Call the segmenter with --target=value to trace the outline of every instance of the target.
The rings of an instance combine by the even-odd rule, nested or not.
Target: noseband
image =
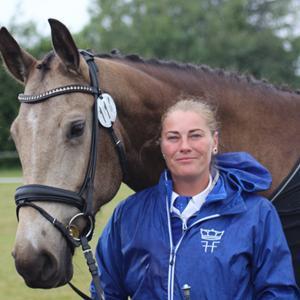
[[[91,239],[93,234],[95,223],[93,208],[93,199],[94,181],[96,165],[99,110],[99,102],[103,108],[108,104],[103,102],[103,95],[100,89],[97,76],[98,70],[96,63],[94,61],[94,55],[86,51],[79,51],[86,61],[89,67],[91,86],[88,86],[75,84],[64,86],[50,90],[38,95],[29,95],[19,94],[18,99],[21,103],[35,104],[56,96],[69,93],[85,93],[94,95],[93,115],[91,139],[90,154],[88,165],[84,180],[79,192],[72,191],[44,185],[35,184],[25,185],[17,188],[15,195],[17,217],[18,217],[20,208],[24,206],[28,206],[35,209],[61,232],[71,249],[73,254],[74,248],[81,245],[92,275],[97,293],[99,299],[103,299],[103,293],[99,280],[97,267],[88,243]],[[35,204],[35,202],[55,202],[69,205],[78,208],[80,212],[72,217],[67,226],[63,224],[47,212],[41,207]],[[126,161],[124,149],[122,143],[117,137],[112,126],[113,120],[106,120],[104,127],[107,129],[116,147],[124,177],[126,177]],[[83,218],[86,222],[86,226],[82,232],[76,227],[76,221]],[[91,299],[80,291],[70,283],[68,284],[84,299]],[[105,111],[104,115],[109,119],[110,112]]]

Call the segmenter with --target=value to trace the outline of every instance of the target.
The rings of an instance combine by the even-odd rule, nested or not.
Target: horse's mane
[[[218,68],[212,68],[208,66],[203,64],[199,65],[188,63],[180,63],[176,61],[172,60],[162,60],[154,58],[149,59],[145,59],[140,56],[136,54],[122,54],[118,49],[114,49],[109,53],[101,53],[95,54],[96,57],[110,59],[119,60],[125,62],[136,64],[142,64],[145,66],[149,65],[154,66],[167,68],[173,70],[179,70],[184,71],[188,73],[197,73],[201,72],[205,74],[211,74],[225,79],[230,80],[237,82],[245,83],[259,87],[263,89],[271,89],[276,91],[287,92],[296,94],[300,94],[300,90],[295,90],[291,89],[288,85],[280,85],[280,86],[272,84],[265,79],[257,79],[249,74],[241,74],[236,71],[230,71]],[[42,62],[39,67],[45,70],[48,68],[51,61],[55,55],[53,51],[50,51],[44,58]]]
[[[176,61],[172,60],[162,60],[154,58],[149,59],[145,59],[140,56],[136,54],[127,54],[123,55],[119,50],[114,49],[109,53],[104,53],[96,54],[96,57],[110,59],[115,59],[126,62],[146,65],[150,65],[160,67],[165,67],[171,69],[181,70],[190,73],[199,73],[199,71],[204,73],[211,74],[228,79],[253,85],[258,86],[263,89],[266,88],[275,90],[283,92],[287,92],[291,93],[300,94],[300,90],[294,90],[286,84],[282,85],[275,85],[271,83],[265,79],[257,79],[249,74],[242,74],[236,71],[228,71],[223,69],[217,68],[212,68],[204,64],[199,65],[188,63],[180,63]]]

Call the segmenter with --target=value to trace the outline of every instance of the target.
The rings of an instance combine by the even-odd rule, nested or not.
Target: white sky
[[[79,32],[83,27],[83,26],[89,22],[88,7],[94,0],[0,0],[0,27],[3,26],[9,27],[9,24],[12,17],[15,17],[14,23],[22,23],[31,20],[35,22],[38,26],[37,31],[45,35],[50,35],[50,28],[47,20],[50,18],[55,18],[65,24],[72,33]],[[298,13],[299,19],[294,20],[294,33],[298,35],[300,34],[300,0],[293,0],[295,9]]]
[[[17,24],[26,21],[34,21],[38,26],[38,32],[46,35],[50,34],[50,29],[47,19],[52,18],[57,19],[66,25],[70,30],[73,33],[80,31],[85,24],[89,22],[89,18],[87,10],[91,0],[0,0],[0,27],[3,26],[9,27],[9,21],[14,16]]]

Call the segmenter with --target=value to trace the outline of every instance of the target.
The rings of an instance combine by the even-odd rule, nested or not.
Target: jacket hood
[[[249,154],[244,152],[233,152],[229,153],[220,154],[216,156],[216,167],[220,172],[222,174],[226,176],[231,184],[233,189],[237,189],[241,192],[246,192],[250,193],[255,192],[266,190],[270,187],[272,180],[270,172],[264,167],[255,159]]]

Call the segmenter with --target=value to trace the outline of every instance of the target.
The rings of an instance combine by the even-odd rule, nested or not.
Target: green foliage
[[[23,86],[15,81],[12,77],[10,77],[3,66],[1,59],[0,60],[0,151],[14,151],[15,147],[10,135],[9,129],[11,124],[17,115],[19,107],[19,103],[16,96],[23,90]],[[41,36],[37,32],[34,23],[30,22],[20,26],[12,25],[9,29],[17,41],[22,45],[34,45],[29,48],[24,46],[25,50],[27,48],[30,53],[37,58],[41,58],[44,54],[48,52],[51,47],[51,43],[49,39]],[[11,159],[4,162],[0,157],[0,162],[1,166],[18,165],[20,161]]]
[[[3,67],[0,67],[0,150],[3,151],[14,150],[14,146],[12,141],[11,141],[9,129],[9,123],[10,125],[15,117],[16,117],[19,105],[17,99],[17,95],[21,90],[21,86],[8,75],[5,71]]]
[[[292,16],[291,1],[269,0],[169,0],[154,1],[128,0],[94,0],[91,9],[91,22],[82,32],[78,39],[84,44],[102,51],[118,48],[125,53],[138,53],[147,58],[156,57],[163,59],[173,59],[184,62],[202,63],[217,67],[249,73],[258,78],[266,78],[275,83],[288,83],[293,86],[298,86],[299,78],[295,75],[296,63],[300,48],[296,38],[290,35],[280,36],[279,32],[283,30],[288,33],[291,26],[286,21],[287,15]]]

